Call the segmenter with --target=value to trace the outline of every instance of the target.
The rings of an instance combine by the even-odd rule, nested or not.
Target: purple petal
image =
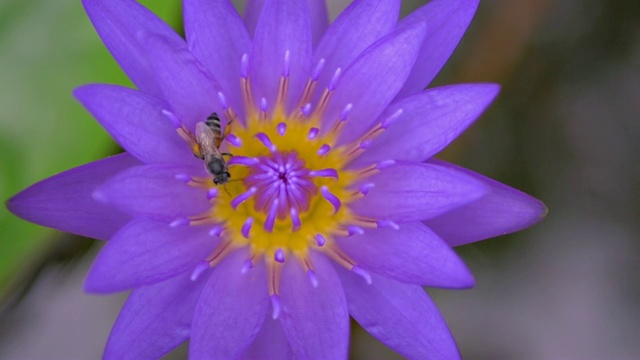
[[[347,104],[353,104],[340,139],[342,143],[348,142],[356,138],[365,131],[387,106],[392,100],[406,79],[414,62],[426,28],[425,24],[419,24],[405,30],[395,32],[381,39],[362,53],[344,72],[338,82],[333,99],[327,110],[324,119],[325,123],[333,123],[340,115]]]
[[[375,273],[406,283],[435,287],[450,288],[471,288],[474,284],[473,276],[451,247],[423,224],[418,222],[400,224],[398,230],[388,228],[368,229],[363,236],[357,236],[339,239],[339,246],[359,264]]]
[[[237,359],[249,346],[258,333],[266,317],[270,305],[267,293],[266,271],[263,263],[259,263],[252,269],[244,274],[241,273],[242,263],[248,256],[248,251],[238,251],[229,256],[219,265],[215,268],[200,298],[194,315],[190,346],[190,359]]]
[[[308,7],[310,16],[312,36],[312,41],[314,45],[317,44],[323,34],[329,25],[329,19],[327,5],[325,0],[306,0]],[[253,36],[254,33],[265,2],[264,0],[248,0],[243,15],[243,20],[247,28],[250,35]]]
[[[402,161],[385,168],[378,174],[365,180],[376,184],[364,198],[351,205],[358,214],[378,219],[389,220],[401,222],[429,219],[475,200],[486,194],[489,190],[487,185],[461,171],[434,164],[426,164]]]
[[[385,119],[402,109],[402,114],[390,125],[388,129],[375,139],[365,153],[355,160],[353,164],[365,164],[387,159],[418,161],[423,161],[429,158],[444,148],[469,126],[472,122],[476,120],[496,96],[500,86],[492,84],[465,84],[461,85],[446,86],[427,90],[413,96],[394,102],[383,112],[378,121]]]
[[[243,355],[242,359],[247,360],[261,360],[266,358],[271,359],[293,359],[293,351],[289,345],[279,320],[278,319],[274,320],[271,316],[267,316],[261,329],[254,341]]]
[[[373,282],[369,285],[358,276],[343,269],[338,269],[348,302],[350,315],[366,330],[376,338],[403,356],[409,359],[459,359],[460,355],[454,340],[443,318],[432,301],[422,288],[416,285],[409,285],[379,276],[373,275]]]
[[[114,139],[126,150],[141,161],[147,163],[167,163],[188,161],[193,158],[187,144],[178,135],[175,128],[163,113],[168,106],[165,102],[157,98],[135,90],[114,85],[91,84],[75,89],[74,95],[101,124]]]
[[[281,323],[288,340],[298,358],[307,359],[347,359],[349,332],[349,319],[342,287],[340,281],[328,260],[322,255],[312,256],[318,281],[318,288],[313,287],[308,278],[297,262],[291,260],[285,264],[282,276],[281,289],[281,296],[283,308]]]
[[[169,222],[177,218],[201,214],[211,207],[205,190],[187,185],[184,181],[176,180],[176,174],[192,173],[192,167],[181,165],[143,165],[134,167],[122,172],[110,179],[96,190],[94,197],[113,205],[131,215]]]
[[[470,23],[476,11],[479,0],[433,0],[415,11],[398,23],[398,29],[403,29],[412,26],[417,23],[424,22],[428,24],[428,29],[414,67],[403,88],[398,95],[398,99],[413,94],[425,88],[434,78],[446,62],[456,47]]]
[[[150,62],[162,92],[162,97],[171,105],[173,114],[190,129],[194,131],[196,123],[203,121],[214,111],[221,112],[221,107],[218,101],[218,94],[222,89],[218,83],[188,49],[184,42],[177,45],[172,43],[152,32],[141,32],[136,35],[149,57],[154,60]]]
[[[457,246],[518,231],[538,223],[546,216],[548,210],[542,202],[524,193],[496,181],[474,172],[446,162],[432,159],[430,163],[462,172],[471,177],[483,182],[489,186],[489,192],[475,201],[424,222],[451,246]]]
[[[89,292],[100,293],[116,292],[157,283],[194,269],[198,263],[204,260],[213,250],[218,242],[217,238],[208,236],[208,228],[186,226],[174,228],[165,223],[151,220],[137,219],[129,223],[111,238],[99,253],[90,270],[85,283],[85,290]]]
[[[109,177],[140,163],[130,155],[125,153],[74,168],[44,180],[29,187],[7,201],[7,208],[17,216],[40,225],[54,228],[59,230],[102,240],[108,239],[120,228],[125,225],[130,218],[116,209],[93,200],[92,194],[97,187]]]
[[[334,73],[337,68],[346,69],[358,55],[368,47],[383,36],[388,35],[396,25],[400,9],[400,0],[356,0],[349,5],[336,19],[329,27],[316,48],[313,55],[313,66],[319,63],[321,59],[325,60],[324,68],[318,80],[318,87],[321,91],[328,85]]]
[[[244,23],[250,36],[253,37],[264,6],[265,0],[247,0],[247,1],[242,17]]]
[[[249,52],[251,44],[251,39],[241,19],[233,5],[227,0],[185,0],[184,5],[184,15],[185,29],[188,46],[191,51],[218,81],[229,103],[234,110],[241,113],[244,108],[239,85],[240,77],[240,67],[242,55]]]
[[[327,29],[329,25],[329,17],[328,12],[327,5],[325,0],[306,0],[309,11],[311,24],[312,39],[312,43],[314,46],[317,45],[320,39]]]
[[[183,42],[182,38],[158,17],[136,1],[128,0],[82,0],[83,4],[87,13],[95,28],[104,43],[123,70],[140,90],[159,97],[162,93],[161,86],[150,64],[155,59],[142,48],[137,38],[137,34],[142,31],[155,33],[162,37],[173,46],[177,46]]]
[[[186,340],[190,334],[191,322],[198,298],[206,281],[206,277],[202,276],[198,281],[191,281],[188,273],[151,286],[137,289],[133,291],[124,305],[113,328],[105,349],[104,359],[153,359],[160,358]]]
[[[266,98],[268,104],[275,104],[276,95],[280,78],[285,70],[285,54],[289,52],[289,71],[290,76],[288,110],[294,106],[307,80],[310,68],[312,50],[311,39],[311,26],[308,8],[305,2],[297,0],[266,1],[259,21],[256,28],[253,45],[250,56],[250,76],[253,81],[256,99]]]

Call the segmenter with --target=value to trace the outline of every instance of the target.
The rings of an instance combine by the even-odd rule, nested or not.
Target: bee
[[[199,150],[198,157],[204,161],[206,170],[213,176],[215,185],[227,184],[231,176],[228,170],[227,165],[223,156],[231,156],[231,154],[219,152],[219,148],[222,141],[222,135],[219,115],[214,112],[207,118],[205,122],[200,122],[196,124],[196,133],[195,135]]]

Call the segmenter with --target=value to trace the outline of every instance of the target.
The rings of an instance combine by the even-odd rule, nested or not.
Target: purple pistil
[[[228,165],[242,165],[249,166],[258,164],[260,161],[259,159],[250,157],[242,156],[234,156],[228,161]]]
[[[301,220],[300,220],[298,212],[295,207],[291,207],[293,208],[290,208],[290,215],[292,222],[292,231],[294,232],[300,229],[301,225]]]
[[[269,232],[272,232],[275,224],[276,216],[277,218],[279,200],[278,199],[274,199],[273,203],[272,203],[268,214],[267,215],[264,225],[264,229]]]

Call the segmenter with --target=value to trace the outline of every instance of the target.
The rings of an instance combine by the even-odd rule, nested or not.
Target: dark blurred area
[[[478,285],[470,291],[429,290],[448,322],[465,359],[640,359],[640,227],[640,32],[640,2],[636,0],[481,0],[479,10],[463,41],[432,86],[468,82],[500,82],[502,93],[481,119],[439,156],[513,186],[544,201],[550,210],[547,220],[523,232],[457,248],[475,275]],[[104,298],[82,294],[82,280],[100,243],[50,231],[39,235],[38,245],[4,283],[0,282],[0,359],[82,359],[99,358],[111,326],[126,294]],[[401,359],[353,323],[352,359]],[[2,139],[9,136],[13,121],[37,123],[35,119],[24,119],[0,107]],[[7,79],[11,69],[5,53],[0,54],[0,80]],[[30,80],[13,78],[13,82],[0,81],[0,97],[13,90],[17,82]],[[8,40],[12,24],[5,21],[0,26],[0,45]],[[347,4],[333,0],[329,1],[333,17]],[[175,1],[175,11],[166,17],[179,24],[179,1]],[[115,145],[107,143],[100,151],[103,156],[115,151]],[[405,1],[405,14],[423,3]],[[0,14],[12,6],[11,0],[0,1]],[[75,85],[97,80],[85,73]],[[24,175],[22,188],[40,178]],[[81,11],[79,2],[60,1],[76,8],[74,14]],[[97,36],[87,32],[87,41],[98,43]],[[87,20],[82,20],[83,31],[92,31]],[[20,242],[19,234],[1,242]],[[183,348],[169,358],[184,358]],[[52,167],[49,175],[68,167]],[[33,1],[29,12],[40,6]],[[20,20],[29,20],[27,11]],[[82,121],[91,121],[85,113]]]

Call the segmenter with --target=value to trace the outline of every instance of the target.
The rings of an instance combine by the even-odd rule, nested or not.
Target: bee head
[[[228,182],[231,176],[229,172],[228,171],[224,171],[215,175],[214,179],[214,183],[217,185],[224,184]]]

